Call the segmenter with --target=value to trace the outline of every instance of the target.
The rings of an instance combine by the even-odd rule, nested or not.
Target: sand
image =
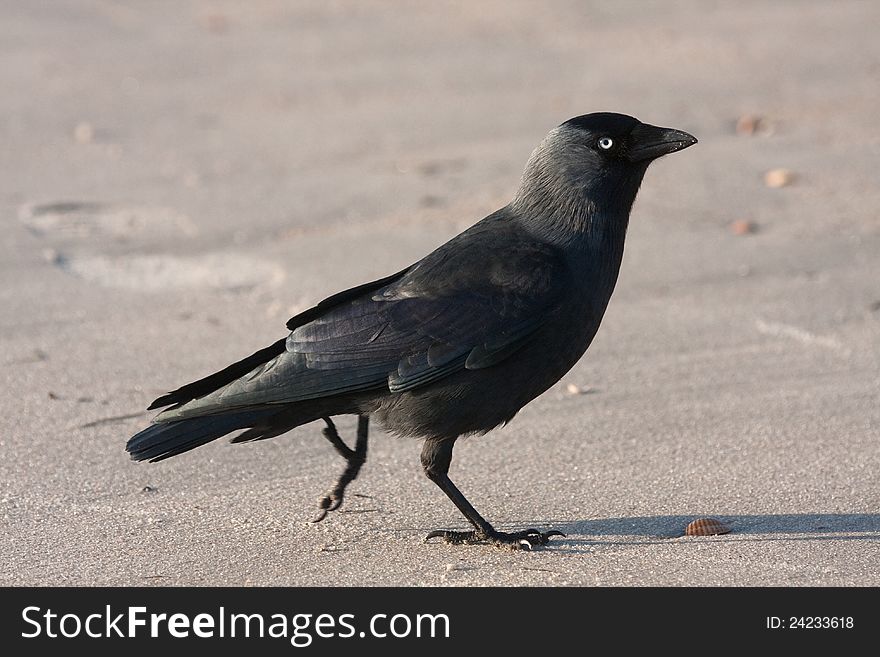
[[[298,2],[3,2],[0,26],[0,212],[0,374],[3,382],[0,427],[0,585],[489,585],[880,586],[880,188],[877,184],[880,90],[880,5],[865,2],[463,3]],[[603,109],[695,133],[700,144],[651,166],[634,209],[622,274],[598,337],[580,364],[504,429],[457,444],[451,475],[478,509],[501,530],[531,526],[560,529],[568,536],[532,553],[422,543],[432,528],[465,528],[465,521],[419,469],[419,443],[375,433],[367,464],[342,509],[317,526],[306,523],[342,464],[314,424],[259,444],[231,446],[223,440],[155,466],[130,462],[124,441],[149,421],[145,406],[160,393],[213,371],[285,335],[285,319],[334,291],[397,271],[510,199],[528,154],[550,128],[572,116]],[[699,517],[716,517],[732,530],[721,537],[684,537],[685,525]],[[351,438],[350,417],[338,425]]]

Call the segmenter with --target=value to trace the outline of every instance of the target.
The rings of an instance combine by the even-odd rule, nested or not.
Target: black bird
[[[357,475],[366,457],[369,417],[392,433],[425,439],[420,458],[425,474],[436,483],[472,524],[474,531],[436,531],[429,534],[452,543],[486,543],[532,548],[560,532],[531,529],[510,533],[499,532],[479,514],[448,477],[454,443],[461,436],[484,433],[511,420],[522,407],[556,383],[583,355],[596,333],[618,277],[630,211],[646,169],[652,160],[695,144],[697,140],[685,132],[645,124],[632,117],[613,113],[594,113],[573,118],[551,131],[530,157],[514,199],[411,266],[390,276],[335,294],[288,321],[289,336],[216,373],[158,398],[149,409],[165,407],[150,426],[127,441],[132,459],[157,461],[180,454],[237,430],[245,429],[232,443],[272,438],[304,423],[324,419],[324,434],[348,464],[334,486],[320,501],[317,521],[341,505],[346,487]],[[359,416],[355,449],[344,444],[330,417],[348,414]]]

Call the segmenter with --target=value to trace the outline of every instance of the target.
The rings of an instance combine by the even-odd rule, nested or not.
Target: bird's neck
[[[555,129],[533,152],[524,171],[520,187],[512,203],[513,215],[520,218],[527,229],[541,239],[567,249],[597,249],[621,257],[631,208],[647,167],[647,162],[642,166],[629,164],[624,172],[619,165],[605,163],[584,152],[582,147],[572,143],[570,135]]]
[[[529,164],[524,174],[522,184],[511,205],[512,213],[536,239],[556,245],[567,261],[575,280],[591,291],[588,315],[601,317],[615,287],[622,261],[630,212],[645,169],[628,176],[605,176],[595,171],[585,171],[583,167],[542,166],[539,152]]]
[[[599,255],[618,261],[622,256],[630,212],[642,176],[614,185],[605,184],[601,177],[586,178],[564,172],[531,169],[526,172],[521,186],[511,205],[514,213],[523,223],[527,230],[543,241],[556,245],[567,251],[587,252],[591,256]]]

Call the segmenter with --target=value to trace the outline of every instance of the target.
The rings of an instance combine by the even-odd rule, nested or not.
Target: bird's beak
[[[682,131],[645,124],[639,124],[630,132],[630,146],[627,152],[627,156],[630,161],[635,162],[650,160],[684,149],[696,143],[697,139],[691,135]]]

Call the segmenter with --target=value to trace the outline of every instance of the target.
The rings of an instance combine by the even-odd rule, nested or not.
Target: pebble
[[[94,128],[91,123],[83,121],[77,124],[74,129],[73,135],[76,142],[82,144],[87,144],[92,142],[94,138]]]
[[[765,173],[764,180],[766,186],[772,188],[781,188],[792,184],[795,179],[795,174],[790,170],[782,168],[769,170]]]
[[[762,126],[762,119],[759,115],[751,114],[747,114],[740,116],[736,123],[736,133],[742,135],[750,136],[755,134]]]
[[[730,225],[730,230],[734,235],[741,236],[757,232],[758,228],[757,224],[752,221],[744,219],[734,220]]]

